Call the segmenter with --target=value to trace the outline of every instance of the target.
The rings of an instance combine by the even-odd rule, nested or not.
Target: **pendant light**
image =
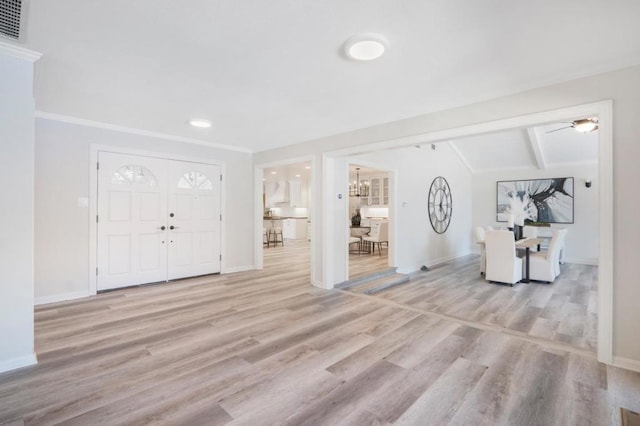
[[[358,166],[356,169],[356,180],[353,185],[349,184],[349,197],[369,197],[369,185],[366,181],[361,183],[359,177],[359,172],[360,168]]]

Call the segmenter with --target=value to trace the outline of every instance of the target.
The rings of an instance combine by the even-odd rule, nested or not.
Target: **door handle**
[[[179,227],[171,225],[169,228],[170,230],[179,229]]]
[[[161,226],[161,227],[156,228],[159,229],[163,231],[167,228],[165,226]]]

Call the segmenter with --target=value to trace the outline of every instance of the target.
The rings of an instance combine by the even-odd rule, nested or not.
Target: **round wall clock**
[[[452,212],[452,197],[450,188],[445,178],[440,175],[433,180],[429,190],[428,209],[429,213],[429,217],[432,227],[436,233],[441,234],[447,230],[451,220]]]

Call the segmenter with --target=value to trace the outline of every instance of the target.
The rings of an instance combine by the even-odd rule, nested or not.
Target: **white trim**
[[[131,149],[108,145],[90,144],[89,181],[89,245],[88,249],[89,253],[89,284],[88,289],[89,295],[93,295],[97,294],[97,278],[96,274],[97,260],[97,224],[95,218],[97,214],[97,203],[98,193],[97,189],[98,175],[97,165],[99,152],[106,152],[163,159],[208,164],[220,167],[220,172],[223,177],[220,186],[220,212],[222,216],[220,231],[220,253],[222,257],[220,264],[221,274],[227,273],[225,258],[226,238],[225,226],[226,220],[226,213],[225,209],[226,201],[226,165],[225,161],[205,160],[201,158],[137,149]]]
[[[598,184],[599,248],[598,287],[598,313],[597,350],[598,360],[606,364],[611,364],[613,360],[613,256],[614,249],[613,238],[613,224],[615,219],[613,212],[613,132],[612,101],[610,100],[591,105],[591,109],[599,119],[598,158]]]
[[[26,60],[31,62],[35,62],[42,57],[42,53],[34,51],[2,41],[0,41],[0,54],[9,56],[20,59]]]
[[[46,296],[35,298],[34,305],[41,305],[66,301],[87,297],[93,294],[88,291],[79,291],[73,292],[54,295]]]
[[[112,131],[168,140],[185,143],[193,144],[207,147],[217,149],[247,153],[254,152],[246,148],[239,147],[213,142],[163,133],[134,128],[113,124],[101,122],[70,116],[36,110],[35,117],[38,118],[83,126],[103,129]]]
[[[616,367],[636,372],[640,372],[640,361],[626,358],[617,356],[613,357],[613,361],[612,365]]]
[[[426,143],[430,143],[518,128],[525,128],[542,123],[569,121],[581,116],[597,116],[599,120],[598,166],[599,243],[598,294],[598,344],[597,357],[600,362],[611,365],[613,357],[613,216],[613,174],[612,151],[613,142],[612,123],[612,100],[606,100],[597,102],[530,114],[454,128],[423,133],[335,150],[323,153],[324,158],[346,156]],[[323,206],[325,211],[332,211],[335,202],[326,192],[323,199],[327,203]],[[324,244],[329,241],[326,237],[330,234],[328,229],[323,229]],[[324,264],[325,271],[332,270],[333,264]],[[333,262],[333,259],[325,258],[324,262]]]
[[[563,258],[563,263],[572,264],[587,265],[594,266],[598,266],[599,263],[597,258],[565,258],[564,260]]]
[[[229,274],[234,273],[251,271],[256,269],[254,265],[244,265],[246,266],[242,266],[230,268],[226,268],[223,273],[225,274]]]
[[[37,358],[35,353],[31,353],[23,356],[10,359],[0,362],[0,373],[37,364]]]

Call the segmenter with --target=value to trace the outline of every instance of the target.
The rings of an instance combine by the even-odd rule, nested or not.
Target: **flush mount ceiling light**
[[[379,58],[385,51],[387,44],[386,40],[381,36],[373,34],[364,34],[351,37],[344,43],[344,51],[348,58],[360,61],[367,61]]]
[[[199,118],[193,118],[188,120],[188,124],[194,127],[201,128],[209,128],[212,126],[212,122],[210,120]]]

